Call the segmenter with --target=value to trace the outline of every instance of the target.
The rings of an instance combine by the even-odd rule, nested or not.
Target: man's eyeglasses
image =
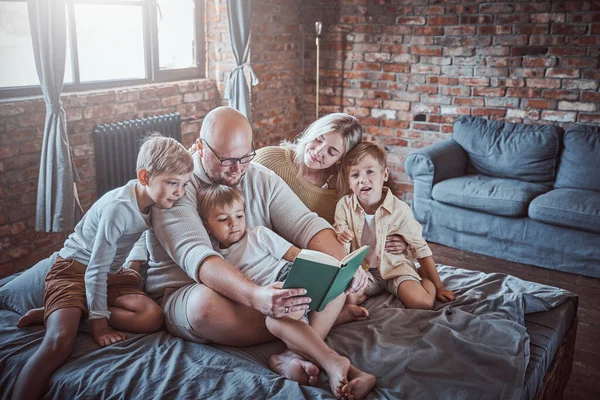
[[[202,139],[201,140],[213,153],[220,162],[221,166],[227,167],[236,165],[237,163],[244,164],[248,163],[254,158],[256,154],[253,145],[252,146],[251,153],[241,157],[242,158],[223,158],[217,154],[213,148],[208,144],[206,140]]]

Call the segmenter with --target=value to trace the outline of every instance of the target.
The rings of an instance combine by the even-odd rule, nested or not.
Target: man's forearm
[[[345,253],[344,246],[340,244],[337,240],[336,234],[333,229],[323,229],[316,234],[309,242],[308,248],[312,250],[316,250],[330,255],[340,260],[344,258],[346,254]]]
[[[250,280],[241,272],[222,258],[215,256],[209,256],[203,261],[198,270],[198,277],[201,282],[211,289],[225,297],[244,305],[255,308],[254,299],[256,290],[258,286]]]

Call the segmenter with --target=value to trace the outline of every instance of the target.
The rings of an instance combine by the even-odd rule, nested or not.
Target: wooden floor
[[[579,307],[578,311],[579,323],[575,348],[575,357],[572,373],[564,395],[564,400],[584,400],[600,398],[600,279],[585,277],[508,261],[467,252],[431,243],[432,249],[436,263],[486,272],[496,272],[508,274],[527,280],[563,288],[579,295]]]

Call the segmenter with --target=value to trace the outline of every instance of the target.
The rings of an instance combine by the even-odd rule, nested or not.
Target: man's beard
[[[212,183],[216,184],[220,184],[228,186],[238,186],[244,176],[246,172],[245,170],[243,173],[239,174],[239,178],[236,182],[231,182],[227,181],[225,177],[218,178],[214,177],[205,166],[203,160],[201,160],[201,164],[204,171],[209,179],[210,179]]]

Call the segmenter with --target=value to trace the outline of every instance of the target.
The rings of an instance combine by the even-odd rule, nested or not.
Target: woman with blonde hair
[[[282,178],[307,207],[332,224],[335,208],[338,199],[346,193],[339,193],[342,177],[338,173],[343,156],[362,140],[362,128],[357,118],[345,113],[333,113],[321,117],[310,125],[292,141],[285,141],[279,146],[271,146],[258,149],[254,161],[261,164],[270,169]]]

